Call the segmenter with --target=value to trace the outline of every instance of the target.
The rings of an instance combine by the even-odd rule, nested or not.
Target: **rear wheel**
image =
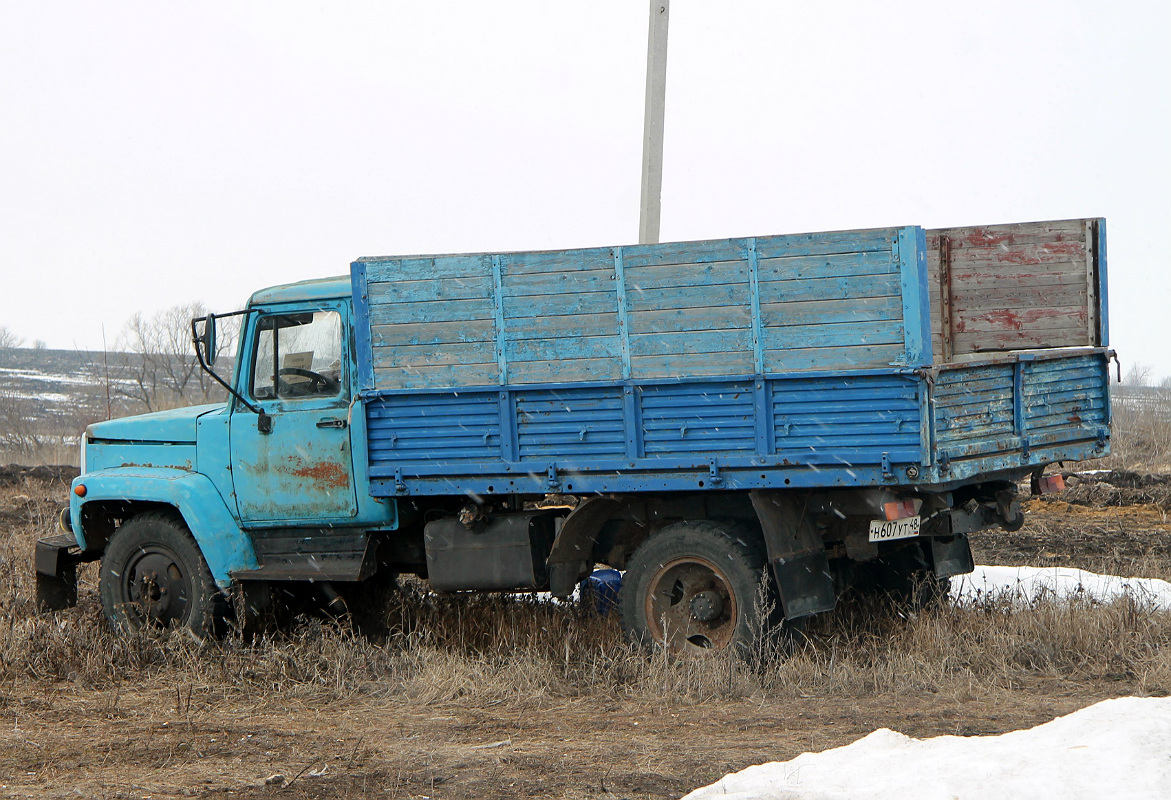
[[[623,628],[634,642],[664,646],[677,652],[700,652],[733,648],[748,653],[779,619],[778,604],[767,575],[763,542],[749,530],[738,525],[703,521],[674,523],[652,535],[632,554],[620,594]]]
[[[149,511],[134,517],[122,524],[112,537],[102,558],[99,589],[104,612],[115,626],[130,630],[150,628],[167,629],[185,629],[200,637],[221,632],[227,605],[224,597],[216,585],[197,545],[183,522],[177,515]]]

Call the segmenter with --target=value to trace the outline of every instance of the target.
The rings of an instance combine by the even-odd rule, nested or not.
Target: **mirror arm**
[[[205,355],[200,347],[200,338],[197,334],[196,323],[202,321],[206,324],[207,317],[192,319],[191,326],[194,347],[200,368],[229,392],[232,396],[238,400],[249,410],[263,418],[268,416],[262,409],[252,404],[215,372],[205,361]],[[248,311],[236,313],[247,315]]]

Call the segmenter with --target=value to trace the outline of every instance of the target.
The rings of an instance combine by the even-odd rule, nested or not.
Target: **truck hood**
[[[86,435],[89,440],[148,442],[172,444],[188,443],[196,444],[198,417],[224,409],[224,403],[193,406],[100,422],[87,426]]]

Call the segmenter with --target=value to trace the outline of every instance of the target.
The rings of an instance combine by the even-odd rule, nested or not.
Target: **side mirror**
[[[208,314],[205,318],[192,320],[192,324],[195,346],[202,349],[205,363],[209,368],[214,364],[216,357],[216,319],[214,314]],[[203,322],[203,327],[201,331],[197,327],[198,322]]]

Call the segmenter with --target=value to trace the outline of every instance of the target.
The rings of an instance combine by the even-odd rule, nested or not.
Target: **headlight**
[[[79,460],[80,474],[86,474],[86,458],[87,436],[84,431],[80,439],[80,453]]]

